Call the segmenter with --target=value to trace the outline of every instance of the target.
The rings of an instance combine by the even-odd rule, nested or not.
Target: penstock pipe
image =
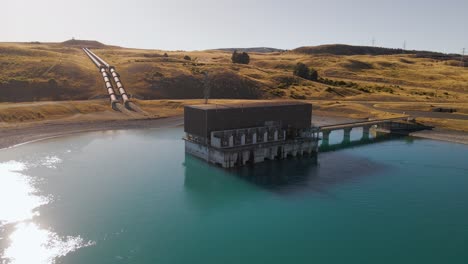
[[[124,105],[127,106],[130,101],[129,97],[120,79],[120,75],[116,72],[115,67],[110,65],[105,61],[97,55],[88,49],[86,49],[98,62],[106,67],[112,76],[120,94],[121,94]]]
[[[115,109],[115,104],[119,102],[118,101],[114,91],[114,89],[110,80],[107,72],[105,66],[100,63],[86,48],[83,48],[83,50],[88,56],[91,60],[96,66],[99,70],[103,78],[108,94],[109,95],[112,107],[113,108]]]

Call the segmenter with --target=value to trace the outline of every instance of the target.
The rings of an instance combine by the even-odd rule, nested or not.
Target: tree
[[[250,57],[246,52],[238,53],[237,50],[235,50],[232,55],[231,59],[233,63],[242,64],[249,64],[250,60]]]
[[[294,75],[305,79],[309,79],[310,77],[310,71],[308,67],[303,63],[300,62],[295,66],[294,71]]]
[[[318,73],[315,69],[311,68],[309,69],[310,73],[309,76],[309,80],[313,81],[317,81],[318,79]]]
[[[294,75],[305,79],[313,81],[317,81],[318,79],[318,73],[315,69],[311,68],[308,68],[304,63],[298,62],[294,69]]]
[[[237,63],[238,55],[237,50],[234,50],[234,51],[231,57],[232,63]]]
[[[250,60],[250,56],[245,52],[243,52],[240,56],[240,63],[245,64],[249,64]]]

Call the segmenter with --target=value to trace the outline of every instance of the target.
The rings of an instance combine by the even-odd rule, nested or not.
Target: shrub
[[[307,96],[298,94],[294,91],[292,91],[290,95],[291,98],[296,99],[300,99],[302,100],[307,98],[305,97]]]
[[[310,71],[308,67],[303,63],[299,62],[300,63],[297,63],[294,69],[293,75],[306,79],[309,79],[310,75]]]
[[[317,81],[318,79],[318,73],[314,68],[313,70],[311,67],[310,72],[309,80],[313,81]]]
[[[317,81],[318,79],[318,73],[315,69],[311,68],[309,68],[303,63],[300,62],[296,64],[293,74],[296,76],[301,77],[301,78],[313,81]]]
[[[296,78],[287,76],[289,77],[281,77],[277,79],[279,83],[278,86],[278,88],[283,89],[287,89],[291,86],[293,85],[297,85],[298,83],[296,79]]]
[[[184,61],[185,60],[191,61],[191,57],[187,55],[185,55],[184,57]]]
[[[284,90],[276,89],[272,91],[272,94],[276,96],[281,97],[286,95],[286,92]]]
[[[245,52],[239,53],[235,50],[232,55],[231,59],[233,63],[242,64],[249,64],[250,60],[250,56]]]

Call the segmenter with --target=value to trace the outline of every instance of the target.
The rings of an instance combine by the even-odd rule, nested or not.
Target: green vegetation
[[[299,62],[294,69],[293,75],[306,79],[308,79],[310,75],[309,68],[303,63]]]
[[[294,75],[302,78],[305,79],[313,81],[317,81],[318,79],[318,72],[315,70],[306,66],[304,63],[299,62],[296,65],[293,72]]]
[[[250,57],[246,52],[238,53],[236,49],[233,53],[231,58],[232,62],[232,63],[243,64],[249,64],[250,60]]]

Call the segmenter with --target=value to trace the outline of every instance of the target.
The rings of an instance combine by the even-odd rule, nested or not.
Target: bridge
[[[318,132],[322,134],[322,146],[328,146],[329,142],[329,137],[332,131],[343,130],[344,134],[343,143],[350,143],[351,132],[353,128],[362,128],[363,130],[362,140],[369,140],[370,128],[377,127],[381,131],[397,134],[407,134],[411,131],[413,131],[424,128],[428,128],[414,122],[408,120],[412,119],[408,116],[403,117],[384,119],[361,121],[346,123],[329,125],[318,127]]]

